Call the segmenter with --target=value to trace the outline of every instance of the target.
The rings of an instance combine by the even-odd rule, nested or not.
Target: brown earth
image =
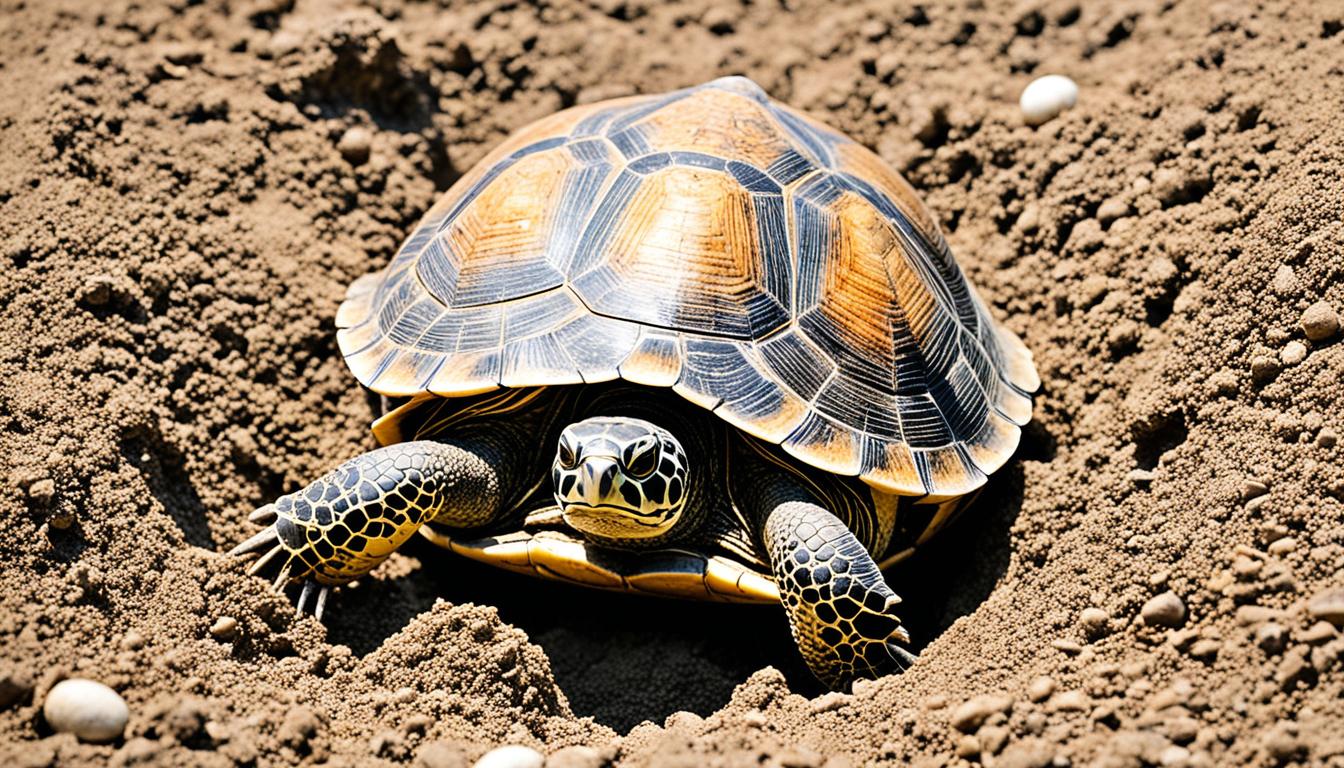
[[[260,0],[4,2],[0,17],[0,479],[0,750],[12,765],[464,764],[498,743],[597,746],[597,759],[640,765],[1344,765],[1344,606],[1344,481],[1344,348],[1339,333],[1310,340],[1301,319],[1344,309],[1344,5],[1333,3],[1051,0],[737,4],[638,0],[449,3]],[[573,103],[691,84],[738,72],[872,146],[911,179],[940,217],[960,261],[999,317],[1032,347],[1045,385],[1021,451],[956,528],[888,579],[906,598],[922,659],[907,674],[824,695],[801,668],[779,611],[641,600],[512,578],[415,543],[375,576],[333,598],[329,627],[303,617],[220,553],[251,531],[246,512],[374,443],[366,429],[378,404],[355,386],[336,350],[332,318],[347,283],[382,264],[437,195],[512,128]],[[52,734],[39,712],[46,689],[65,675],[93,677],[120,690],[133,711],[125,739],[103,747]],[[1015,98],[1034,74],[1065,72],[1082,86],[1078,107],[1037,130],[1022,125]],[[1148,626],[1141,608],[1168,590],[1188,609],[1174,627]],[[240,623],[224,640],[208,631],[222,615]]]

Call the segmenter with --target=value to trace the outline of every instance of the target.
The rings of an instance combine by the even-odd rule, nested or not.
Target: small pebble
[[[838,692],[832,691],[811,701],[811,708],[814,713],[821,713],[828,712],[840,709],[848,705],[851,696]]]
[[[978,738],[971,734],[965,734],[957,740],[956,751],[958,756],[967,759],[975,758],[980,752],[980,743]]]
[[[105,742],[114,740],[121,736],[129,719],[129,709],[125,701],[116,691],[101,683],[86,679],[74,678],[61,681],[48,692],[43,705],[43,716],[55,732],[73,734],[83,742]]]
[[[1306,359],[1308,352],[1306,345],[1301,342],[1296,340],[1289,341],[1281,350],[1279,357],[1281,362],[1285,365],[1290,366],[1299,364]]]
[[[992,715],[1001,712],[1007,712],[1012,706],[1012,700],[1006,696],[987,694],[970,699],[955,709],[951,717],[951,723],[956,729],[965,733],[972,733]]]
[[[1261,625],[1256,632],[1256,645],[1267,653],[1276,654],[1282,652],[1286,645],[1286,632],[1282,626],[1273,622]]]
[[[1156,473],[1151,470],[1141,469],[1132,469],[1128,474],[1128,478],[1132,484],[1139,486],[1145,486],[1151,484],[1156,478]]]
[[[1165,768],[1184,768],[1190,764],[1191,755],[1188,749],[1177,745],[1173,745],[1164,749],[1159,756],[1159,764]]]
[[[1337,628],[1344,628],[1344,587],[1337,587],[1320,592],[1312,598],[1308,605],[1308,611],[1312,618],[1329,622]]]
[[[1329,449],[1335,447],[1338,443],[1338,434],[1331,427],[1324,427],[1318,433],[1315,441],[1317,446],[1324,449]]]
[[[1056,683],[1050,676],[1039,676],[1030,683],[1027,690],[1028,698],[1033,702],[1040,702],[1049,698],[1056,688]]]
[[[1098,637],[1104,634],[1109,627],[1110,617],[1106,611],[1095,607],[1089,607],[1082,611],[1078,620],[1089,637]]]
[[[1056,639],[1051,641],[1051,647],[1064,653],[1071,655],[1079,655],[1084,648],[1077,642],[1065,639]]]
[[[1299,285],[1292,267],[1288,265],[1279,265],[1271,282],[1271,288],[1278,294],[1287,296],[1295,294],[1299,289]]]
[[[346,130],[337,143],[337,149],[347,161],[353,165],[360,165],[368,160],[371,152],[372,134],[368,129],[361,127],[353,127]]]
[[[1264,495],[1268,492],[1268,484],[1254,479],[1248,479],[1243,481],[1241,491],[1241,497],[1243,501],[1248,501],[1254,498]]]
[[[213,624],[210,628],[210,634],[217,638],[224,639],[232,638],[235,634],[238,628],[238,623],[236,619],[230,616],[220,616]]]
[[[1257,605],[1243,605],[1236,610],[1236,620],[1243,626],[1252,626],[1278,618],[1280,612],[1273,608]]]
[[[1032,81],[1022,92],[1019,103],[1025,121],[1028,125],[1037,126],[1049,121],[1076,104],[1079,92],[1077,84],[1069,78],[1061,75],[1046,75]]]
[[[1182,625],[1186,617],[1186,606],[1180,598],[1172,592],[1167,591],[1147,601],[1140,612],[1145,623],[1150,626],[1177,627]]]
[[[1336,334],[1340,327],[1339,317],[1335,309],[1326,301],[1319,301],[1309,307],[1301,316],[1300,322],[1303,332],[1310,341],[1323,341],[1330,338]]]
[[[486,753],[474,763],[473,768],[542,768],[545,761],[543,755],[532,748],[520,745],[506,745],[494,749]]]
[[[768,723],[766,716],[761,711],[753,709],[743,714],[742,719],[743,724],[750,728],[761,729],[765,727]]]
[[[1221,649],[1221,643],[1215,640],[1207,639],[1203,639],[1194,643],[1189,650],[1189,655],[1193,658],[1206,661],[1215,658]]]
[[[1008,729],[1002,726],[985,726],[978,731],[976,735],[978,739],[981,752],[985,754],[998,754],[1006,745],[1010,735]]]
[[[1263,355],[1254,355],[1251,360],[1251,373],[1254,380],[1258,382],[1265,382],[1275,377],[1282,369],[1282,364],[1277,358],[1261,354]]]

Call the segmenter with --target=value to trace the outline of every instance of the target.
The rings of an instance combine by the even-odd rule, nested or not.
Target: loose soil
[[[596,748],[554,764],[1127,766],[1344,765],[1344,342],[1301,320],[1344,310],[1344,8],[1337,3],[1047,0],[898,2],[554,0],[545,3],[262,0],[1,2],[0,13],[0,481],[0,750],[12,765],[464,765],[499,743]],[[662,91],[737,72],[871,146],[911,180],[937,214],[961,263],[997,315],[1033,349],[1044,384],[1021,449],[952,532],[891,574],[922,656],[910,672],[827,694],[807,677],[779,611],[636,599],[511,577],[415,542],[369,579],[334,596],[328,626],[303,618],[222,552],[251,532],[247,512],[364,449],[379,403],[357,387],[336,350],[333,317],[348,282],[383,265],[431,202],[511,129],[569,105],[630,93]],[[98,746],[49,732],[39,708],[53,682],[76,674],[113,685],[133,710],[124,739]],[[1038,129],[1023,126],[1015,98],[1034,75],[1069,74],[1082,88],[1077,107]],[[1186,609],[1165,618],[1148,601],[1169,591]],[[209,631],[225,615],[238,621],[232,633]]]

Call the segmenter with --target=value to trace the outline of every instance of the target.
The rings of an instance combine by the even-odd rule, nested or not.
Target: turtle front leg
[[[297,605],[300,612],[309,606],[320,620],[329,587],[343,585],[372,571],[424,524],[432,519],[454,527],[478,527],[492,521],[501,507],[512,462],[491,441],[417,441],[382,447],[346,462],[300,491],[288,494],[256,510],[249,519],[269,526],[231,550],[231,556],[260,551],[264,554],[248,570],[253,574],[278,561],[280,565],[274,584],[277,591],[298,580],[305,584]]]
[[[792,500],[776,505],[766,517],[764,541],[789,619],[792,633],[801,653],[814,675],[831,688],[838,688],[858,677],[872,678],[907,668],[916,658],[902,646],[911,641],[895,610],[901,599],[888,587],[871,555],[840,518],[812,502]]]

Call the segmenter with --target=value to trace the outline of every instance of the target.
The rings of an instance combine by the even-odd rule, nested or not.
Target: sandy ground
[[[1022,2],[654,2],[647,0],[446,3],[259,0],[52,2],[0,2],[0,342],[0,568],[0,749],[10,765],[461,765],[506,741],[565,753],[552,764],[844,766],[849,765],[1121,766],[1344,765],[1344,349],[1339,332],[1311,339],[1344,305],[1344,5],[1332,3],[1026,0]],[[220,553],[249,532],[248,511],[374,443],[367,430],[378,404],[355,386],[336,350],[332,316],[348,282],[383,264],[431,201],[514,127],[573,103],[687,85],[738,72],[875,148],[924,193],[981,295],[1033,350],[1045,385],[1020,452],[956,528],[888,578],[905,598],[922,658],[909,672],[828,695],[807,678],[779,611],[642,600],[510,577],[416,543],[359,586],[336,594],[328,627],[302,617]],[[53,682],[78,674],[116,687],[133,711],[124,739],[99,746],[52,734],[39,708]],[[1015,98],[1032,76],[1061,71],[1081,83],[1079,107],[1037,130],[1022,125]],[[1141,617],[1148,601],[1169,592],[1186,610],[1155,626]],[[223,615],[239,622],[232,635],[209,632]]]

